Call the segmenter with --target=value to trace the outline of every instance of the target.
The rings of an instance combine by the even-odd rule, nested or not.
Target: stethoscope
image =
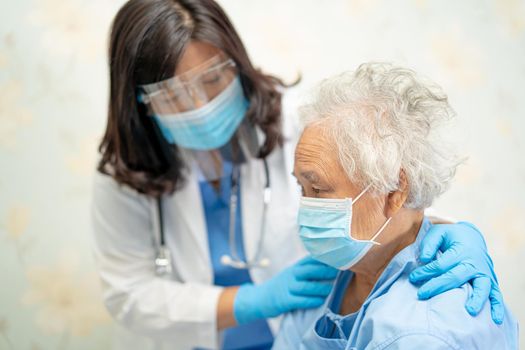
[[[229,216],[229,244],[230,254],[226,254],[221,257],[221,264],[229,266],[238,269],[263,268],[270,266],[270,260],[261,256],[264,243],[266,222],[266,216],[271,197],[271,191],[269,169],[266,159],[263,159],[264,170],[265,174],[265,184],[263,192],[263,201],[262,220],[259,237],[255,254],[253,258],[244,260],[239,257],[235,242],[236,213],[238,204],[238,190],[240,174],[240,169],[238,165],[234,165],[231,178],[231,186]],[[160,276],[171,273],[171,260],[170,253],[165,244],[165,236],[163,222],[163,218],[162,201],[160,197],[157,200],[158,225],[157,226],[158,231],[157,248],[157,254],[155,260],[155,273]]]

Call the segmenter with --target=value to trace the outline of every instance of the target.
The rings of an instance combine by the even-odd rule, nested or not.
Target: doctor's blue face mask
[[[373,245],[380,245],[375,240],[387,226],[391,219],[390,217],[370,240],[360,240],[353,237],[351,228],[353,204],[357,202],[371,186],[367,186],[356,198],[333,199],[301,197],[298,217],[299,233],[304,246],[313,258],[335,268],[343,270],[349,269],[363,258]]]
[[[218,55],[182,75],[157,83],[140,86],[146,92],[141,95],[142,102],[146,104],[151,115],[155,120],[166,140],[181,147],[193,150],[208,150],[220,148],[229,141],[243,120],[250,103],[245,97],[240,79],[232,60],[225,60],[222,56]]]

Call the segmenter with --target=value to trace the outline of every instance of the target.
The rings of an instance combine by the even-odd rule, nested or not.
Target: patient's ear
[[[388,194],[386,209],[386,217],[392,217],[402,208],[405,203],[408,196],[409,189],[408,182],[405,172],[401,169],[399,176],[399,185],[397,190],[392,192]]]

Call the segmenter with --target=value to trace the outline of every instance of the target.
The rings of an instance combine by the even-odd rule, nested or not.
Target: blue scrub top
[[[199,182],[208,234],[209,249],[213,268],[214,284],[220,286],[235,286],[252,282],[248,269],[238,269],[222,264],[220,260],[224,254],[231,254],[229,246],[229,222],[230,214],[229,207],[231,188],[232,163],[224,162],[223,167],[223,176],[220,180],[220,188],[218,192],[205,180]],[[262,350],[271,348],[273,341],[273,336],[265,319],[224,330],[224,339],[221,349],[231,350],[236,349]],[[245,256],[243,240],[241,206],[239,185],[237,187],[238,201],[235,226],[235,243],[239,257],[244,260]]]
[[[471,317],[465,309],[464,303],[473,290],[470,284],[446,292],[424,301],[417,299],[417,288],[408,279],[410,272],[421,264],[418,260],[420,243],[432,224],[425,217],[415,242],[405,248],[392,259],[383,272],[362,306],[357,312],[345,316],[339,313],[345,291],[353,276],[352,271],[344,271],[339,274],[335,282],[334,287],[324,306],[313,310],[299,310],[287,315],[282,323],[280,332],[275,341],[274,349],[329,349],[338,350],[363,349],[367,350],[424,349],[432,350],[445,349],[503,349],[516,350],[518,346],[518,323],[506,307],[504,323],[498,326],[491,320],[490,303],[486,303],[478,317]]]

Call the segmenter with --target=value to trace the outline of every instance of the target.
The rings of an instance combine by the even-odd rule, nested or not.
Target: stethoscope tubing
[[[266,159],[263,159],[264,170],[265,174],[265,183],[263,195],[263,206],[262,221],[259,239],[256,250],[256,254],[252,260],[248,259],[244,262],[238,255],[235,244],[235,216],[237,205],[237,189],[240,172],[239,166],[235,165],[232,172],[230,202],[229,244],[231,256],[227,255],[222,256],[221,261],[223,264],[240,269],[249,269],[257,267],[266,267],[270,264],[268,259],[260,258],[264,244],[265,232],[266,214],[269,203],[271,199],[271,184],[268,164]],[[157,255],[155,261],[157,275],[164,275],[171,272],[171,263],[165,240],[165,233],[163,221],[162,199],[159,195],[157,199],[158,226]]]

